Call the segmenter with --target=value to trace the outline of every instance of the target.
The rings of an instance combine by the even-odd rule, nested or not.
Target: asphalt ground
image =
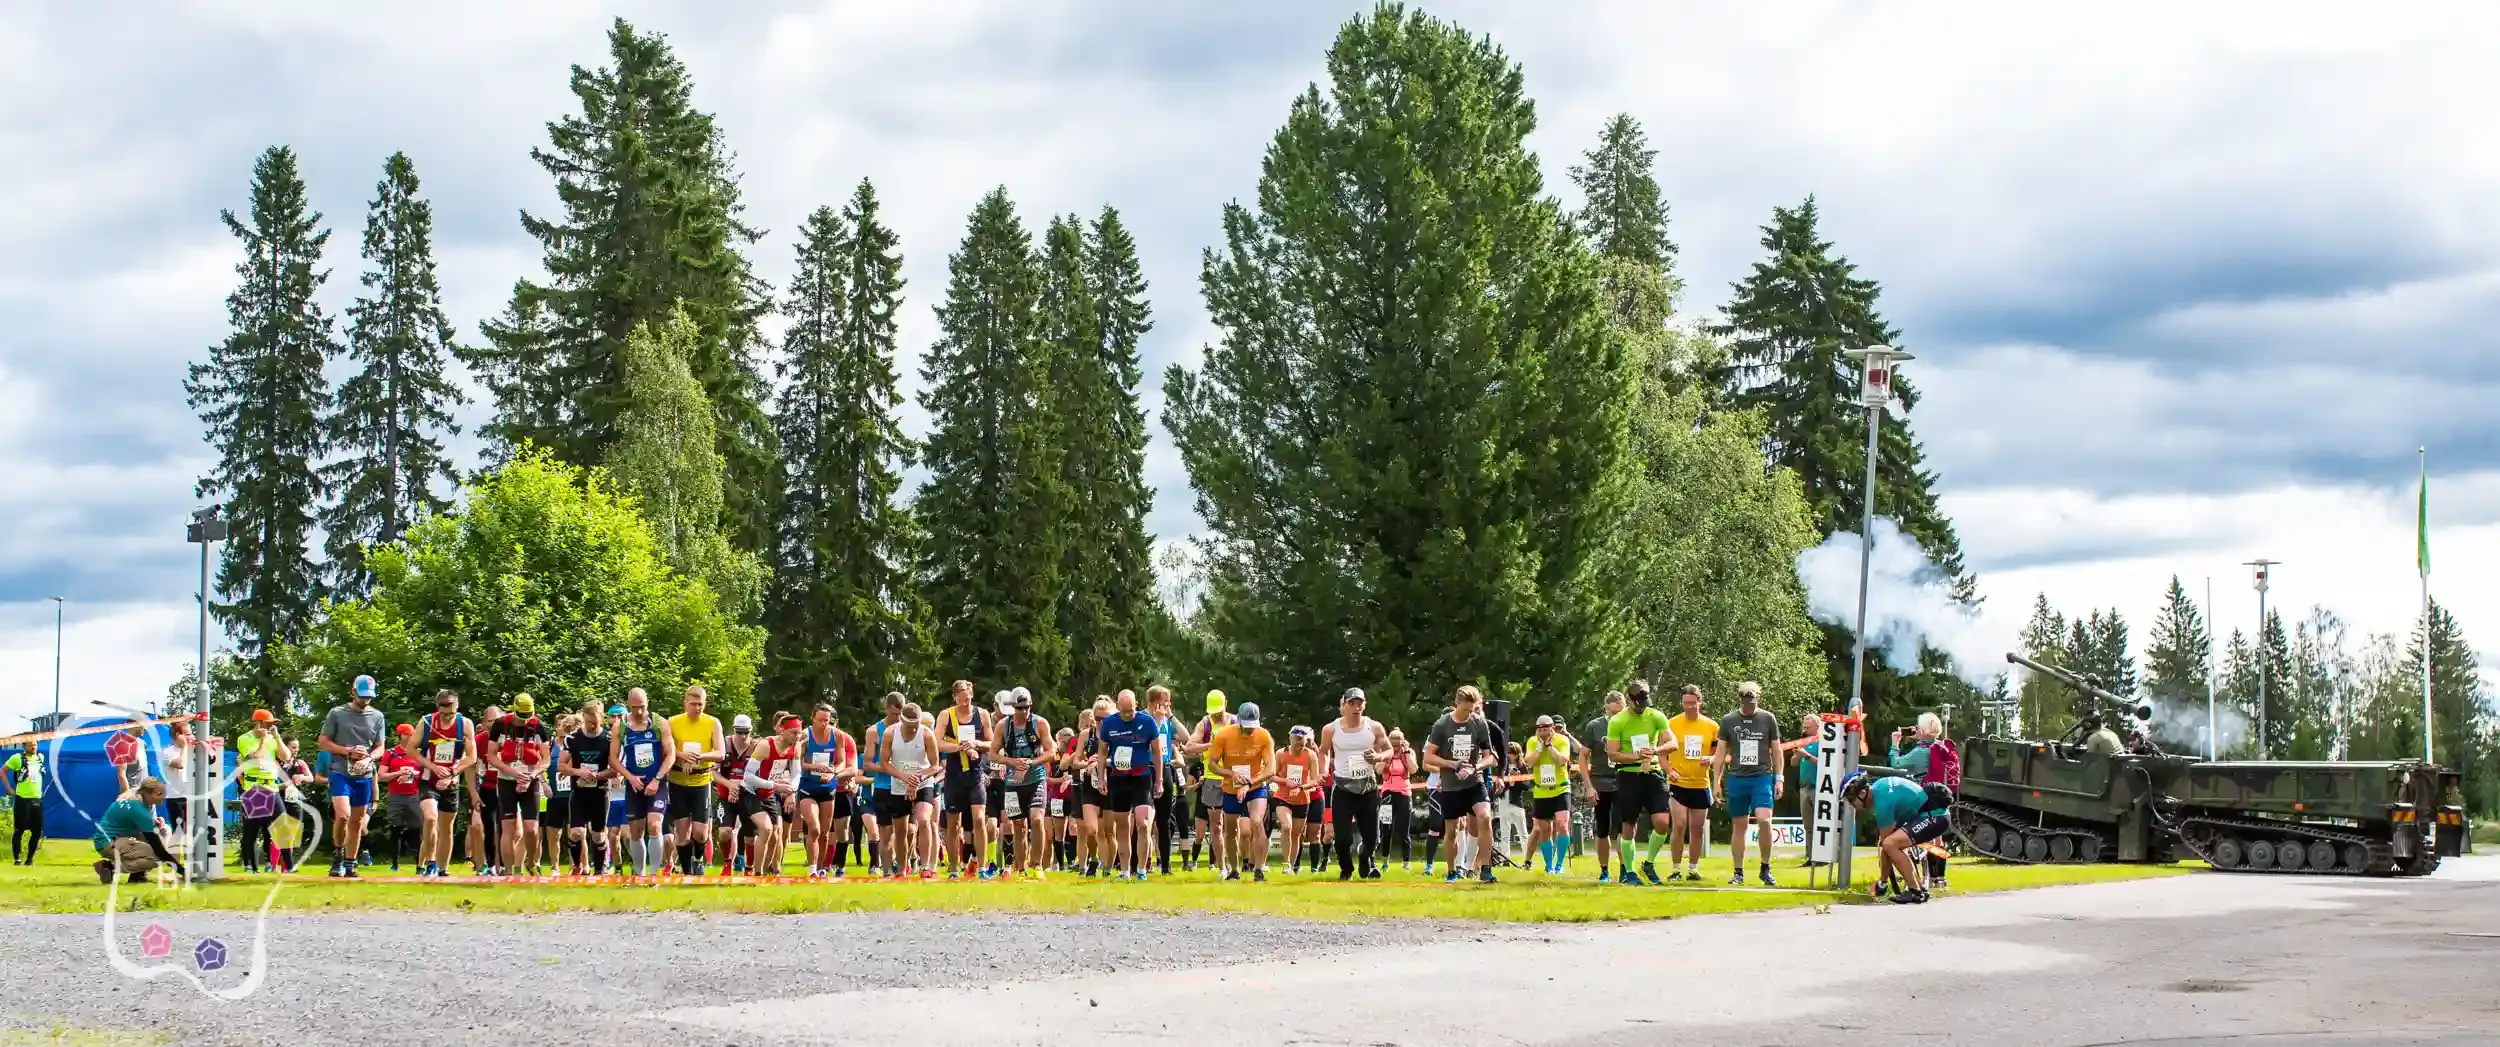
[[[0,1042],[244,1044],[953,1044],[1658,1044],[2232,1044],[2325,1047],[2500,1045],[2500,857],[2455,861],[2429,881],[2209,874],[1950,898],[1924,906],[1853,906],[1613,925],[1519,928],[1457,923],[1306,923],[1253,917],[834,915],[438,916],[365,913],[271,917],[258,989],[236,1002],[210,998],[176,975],[143,982],[112,969],[100,916],[0,917]],[[122,916],[112,930],[128,963],[181,966],[201,938],[227,942],[233,959],[201,984],[228,991],[243,983],[252,914],[183,912]],[[168,959],[145,958],[148,922],[166,928]]]

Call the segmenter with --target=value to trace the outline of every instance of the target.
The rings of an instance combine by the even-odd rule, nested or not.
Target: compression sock
[[[1646,845],[1643,855],[1644,862],[1653,862],[1666,842],[1663,836],[1653,835]]]
[[[1616,839],[1616,845],[1619,870],[1628,873],[1631,869],[1634,859],[1634,843],[1629,837]]]
[[[1472,833],[1460,843],[1457,864],[1459,868],[1473,870],[1476,866],[1476,859],[1478,850],[1476,837]]]

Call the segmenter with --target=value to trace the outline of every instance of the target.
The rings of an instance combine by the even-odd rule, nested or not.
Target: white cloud
[[[90,606],[71,601],[63,610],[65,629],[60,637],[62,709],[71,713],[92,714],[93,699],[135,708],[160,701],[188,664],[196,659],[196,613],[192,604],[137,603]],[[0,731],[23,729],[22,719],[50,711],[54,692],[55,607],[49,600],[0,604]]]

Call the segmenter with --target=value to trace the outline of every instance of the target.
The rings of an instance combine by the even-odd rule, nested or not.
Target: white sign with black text
[[[1816,774],[1811,802],[1814,812],[1814,833],[1808,844],[1808,860],[1820,863],[1838,863],[1846,846],[1848,820],[1851,816],[1841,798],[1841,782],[1848,769],[1845,757],[1851,748],[1845,721],[1825,718],[1820,724],[1815,744]]]

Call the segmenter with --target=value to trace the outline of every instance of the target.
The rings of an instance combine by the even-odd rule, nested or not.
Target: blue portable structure
[[[109,740],[121,732],[107,731],[52,739],[38,743],[51,779],[45,783],[44,811],[45,835],[48,839],[91,839],[95,830],[95,821],[120,795],[120,779],[105,750]],[[161,722],[146,727],[141,762],[146,774],[163,777],[158,754],[170,744],[170,732]],[[108,726],[132,722],[127,717],[80,720],[79,726]],[[230,810],[234,793],[229,772],[220,811]],[[230,769],[232,756],[220,751],[221,761]],[[179,797],[167,796],[167,803],[179,802]]]

